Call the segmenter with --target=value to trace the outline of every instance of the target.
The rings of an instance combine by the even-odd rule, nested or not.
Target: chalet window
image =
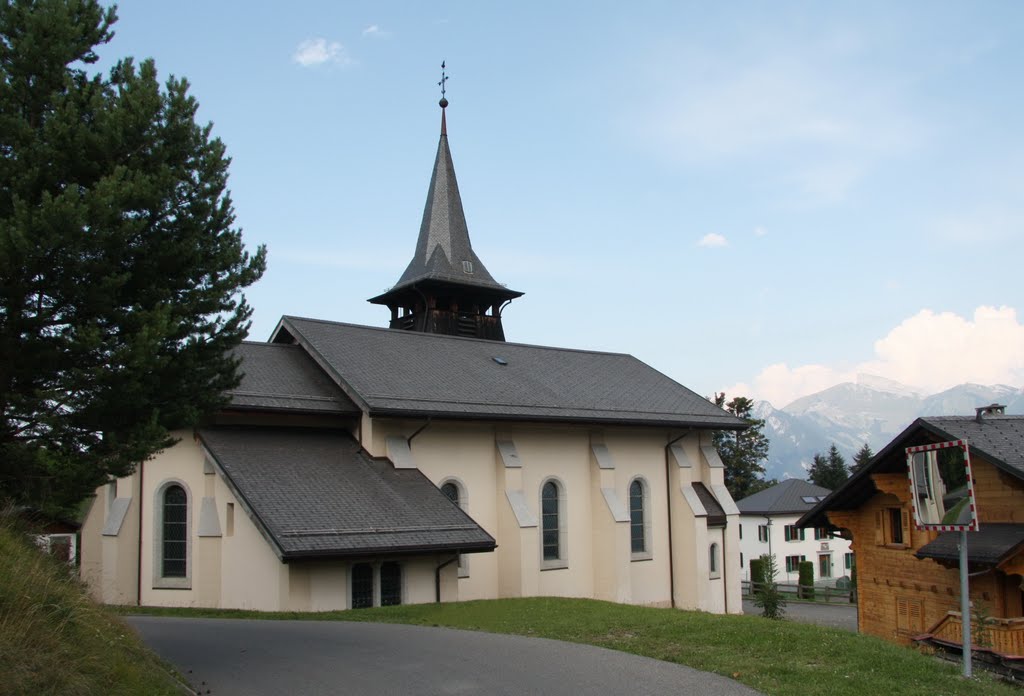
[[[389,606],[400,605],[402,602],[402,594],[401,589],[402,581],[400,564],[393,562],[386,562],[381,564],[380,569],[381,606]]]
[[[566,567],[566,551],[565,500],[561,485],[553,480],[548,480],[541,487],[541,528],[542,568],[546,569]]]
[[[791,573],[798,572],[799,568],[799,563],[807,558],[802,555],[792,555],[785,558],[786,564],[786,572]]]
[[[888,507],[876,511],[876,529],[875,536],[877,545],[910,546],[910,512],[900,507]]]
[[[189,589],[191,571],[189,558],[191,549],[190,538],[190,515],[189,494],[183,483],[172,481],[159,486],[155,494],[154,505],[153,588],[158,589]]]
[[[823,554],[819,556],[819,577],[824,578],[828,578],[832,577],[832,558],[831,554]]]
[[[373,607],[374,583],[374,573],[371,564],[361,563],[352,567],[351,594],[351,608],[355,609]]]
[[[804,530],[794,525],[785,525],[785,541],[789,542],[792,541],[803,541],[805,537],[804,534]]]
[[[768,542],[769,538],[769,529],[767,525],[758,525],[758,540],[761,542]]]
[[[651,558],[649,507],[648,500],[648,488],[645,482],[638,478],[631,482],[629,488],[629,499],[631,550],[632,560],[646,560]]]
[[[924,632],[924,619],[922,601],[898,597],[896,598],[897,610],[897,633],[903,635],[915,635]]]

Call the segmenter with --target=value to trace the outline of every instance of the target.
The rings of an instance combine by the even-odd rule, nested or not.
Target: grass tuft
[[[132,630],[108,610],[92,602],[67,567],[34,547],[25,528],[17,522],[13,512],[0,510],[0,694],[58,694],[71,696],[149,694],[181,694],[177,684],[157,658],[142,645]]]

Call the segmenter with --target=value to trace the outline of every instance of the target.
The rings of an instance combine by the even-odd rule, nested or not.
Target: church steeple
[[[392,312],[390,327],[424,332],[477,337],[504,341],[504,334],[501,322],[501,311],[505,303],[524,294],[509,289],[495,281],[472,249],[447,137],[446,120],[447,100],[444,96],[444,83],[448,78],[442,73],[441,134],[414,257],[394,287],[369,302],[388,306]]]

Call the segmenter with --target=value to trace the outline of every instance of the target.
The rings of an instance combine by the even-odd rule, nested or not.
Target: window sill
[[[716,573],[712,573],[709,575],[709,579],[712,580],[716,580],[721,579],[721,573],[717,572]]]
[[[173,578],[169,579],[158,579],[153,582],[152,590],[188,590],[192,589],[190,579],[186,578],[176,579],[178,578]]]
[[[631,556],[631,561],[634,562],[650,561],[653,560],[653,556],[652,552],[644,552],[642,553],[633,553]]]
[[[555,570],[568,569],[568,563],[564,560],[553,560],[551,561],[543,561],[540,568],[541,571]]]

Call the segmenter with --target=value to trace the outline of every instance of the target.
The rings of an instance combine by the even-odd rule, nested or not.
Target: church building
[[[97,491],[82,530],[81,572],[95,597],[107,603],[307,611],[320,611],[395,604],[531,596],[579,597],[723,613],[741,613],[738,511],[724,485],[722,463],[712,444],[713,430],[745,428],[745,423],[630,355],[506,342],[501,313],[521,294],[497,282],[472,249],[449,146],[442,98],[441,134],[414,256],[394,287],[369,301],[389,310],[387,329],[285,315],[268,342],[245,342],[237,349],[243,381],[230,394],[230,403],[206,427],[174,433],[178,442]]]

